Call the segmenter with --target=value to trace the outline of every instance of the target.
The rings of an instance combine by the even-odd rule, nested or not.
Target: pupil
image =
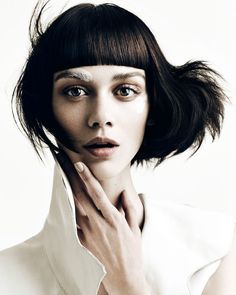
[[[121,88],[121,94],[124,96],[128,96],[130,92],[131,91],[127,88]]]
[[[79,88],[75,88],[71,89],[71,94],[72,96],[76,96],[80,95],[81,92]]]

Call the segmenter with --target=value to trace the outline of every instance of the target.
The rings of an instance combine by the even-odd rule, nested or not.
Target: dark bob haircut
[[[183,152],[191,146],[195,153],[201,145],[207,130],[214,139],[220,132],[224,111],[223,103],[226,97],[217,80],[219,75],[203,61],[191,61],[179,66],[172,66],[165,58],[152,33],[142,20],[130,12],[114,4],[107,4],[95,5],[86,3],[77,5],[64,12],[48,25],[46,29],[42,29],[42,17],[47,3],[41,7],[37,5],[32,16],[30,29],[32,47],[23,71],[14,90],[13,98],[16,98],[16,111],[22,127],[39,156],[43,150],[43,144],[47,145],[53,153],[57,153],[59,149],[50,138],[50,134],[64,143],[66,138],[55,119],[52,108],[52,98],[53,74],[58,71],[75,67],[94,65],[118,65],[135,67],[145,70],[147,90],[150,105],[150,109],[143,141],[139,150],[132,160],[131,165],[135,163],[138,165],[155,158],[157,164],[169,157]]]

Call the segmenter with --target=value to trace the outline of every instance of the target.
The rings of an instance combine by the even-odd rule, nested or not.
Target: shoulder
[[[31,264],[35,263],[38,258],[43,255],[42,254],[41,244],[39,241],[37,236],[35,236],[21,243],[6,249],[2,250],[0,253],[0,274],[3,270],[3,268],[11,268],[16,270],[19,268],[22,270],[25,266],[29,266],[29,264]]]
[[[170,201],[158,201],[152,198],[143,197],[144,200],[145,212],[147,219],[151,219],[155,222],[159,222],[161,219],[167,222],[163,223],[166,226],[170,225],[171,226],[178,227],[184,229],[185,233],[189,230],[189,233],[193,233],[200,230],[203,236],[204,232],[209,235],[209,231],[218,236],[219,230],[228,231],[230,237],[232,234],[232,228],[234,230],[235,218],[231,216],[217,211],[205,209],[186,204]]]
[[[26,294],[24,295],[32,294],[39,295],[48,293],[44,288],[44,281],[49,280],[53,281],[53,277],[45,254],[42,245],[38,236],[35,236],[24,242],[4,250],[0,252],[0,294],[7,294],[11,295],[16,294]],[[47,279],[45,279],[47,275]]]
[[[224,256],[228,252],[231,245],[234,233],[236,220],[231,216],[217,211],[209,210],[191,206],[187,204],[182,204],[170,201],[157,201],[149,199],[145,201],[146,211],[146,231],[149,232],[161,234],[169,237],[173,240],[180,241],[190,252],[191,250],[193,256],[199,255],[206,263],[210,260],[212,261]]]
[[[210,225],[214,225],[222,224],[222,220],[226,224],[232,224],[232,222],[235,222],[235,218],[231,216],[221,212],[216,211],[193,206],[189,204],[187,204],[171,201],[158,201],[153,198],[149,198],[143,195],[143,200],[147,215],[154,215],[159,216],[156,214],[157,212],[161,215],[158,215],[164,217],[167,219],[174,219],[180,222],[190,221],[190,224],[194,223],[199,224],[205,223]]]
[[[205,287],[204,295],[215,295],[236,294],[236,241],[235,218],[229,215],[219,212],[167,201],[146,200],[147,225],[146,229],[146,233],[155,243],[154,247],[159,249],[163,243],[161,255],[157,253],[159,260],[163,258],[163,268],[168,261],[168,274],[175,264],[177,270],[181,264],[189,267],[184,280],[188,282],[189,290],[203,290]],[[170,259],[165,255],[168,248],[170,253],[179,253]],[[153,239],[156,233],[157,238]]]
[[[236,294],[236,228],[234,231],[234,235],[232,245],[227,255],[223,258],[219,267],[209,280],[204,291],[203,295],[219,295],[232,294]]]

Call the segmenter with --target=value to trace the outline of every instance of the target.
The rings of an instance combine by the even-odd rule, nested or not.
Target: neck
[[[143,206],[141,201],[137,193],[133,184],[132,177],[131,179],[130,167],[127,167],[122,173],[110,178],[99,180],[100,183],[104,191],[111,202],[117,209],[121,209],[121,194],[123,190],[126,190],[127,194],[129,197],[135,209],[137,215],[137,219],[139,226],[141,226],[143,221]]]
[[[142,203],[136,191],[132,181],[130,165],[129,165],[120,172],[121,173],[111,176],[112,177],[103,176],[97,171],[92,171],[91,167],[89,167],[97,179],[100,183],[104,191],[111,202],[117,209],[121,208],[121,205],[120,199],[122,191],[125,190],[132,203],[135,210],[136,211],[137,221],[141,228],[143,223],[144,217],[144,212]],[[66,148],[63,147],[73,164],[79,161],[77,154],[72,152]],[[121,209],[121,211],[125,212]]]

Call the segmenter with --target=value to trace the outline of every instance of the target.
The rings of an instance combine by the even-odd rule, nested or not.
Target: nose
[[[98,98],[94,99],[92,106],[91,104],[91,109],[90,114],[88,118],[88,126],[91,128],[102,128],[107,127],[105,126],[112,127],[113,126],[113,122],[111,118],[111,112],[110,110],[111,108],[107,102],[107,100],[105,99],[96,99]]]

